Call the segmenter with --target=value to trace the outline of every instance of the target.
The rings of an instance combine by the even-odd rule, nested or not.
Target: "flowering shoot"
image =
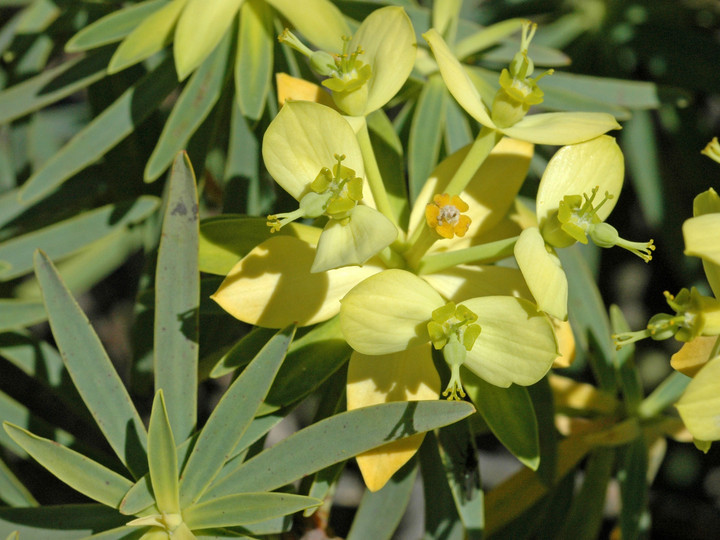
[[[435,230],[442,237],[448,239],[455,237],[453,236],[463,237],[467,231],[471,222],[471,218],[461,213],[467,211],[470,207],[460,197],[456,195],[451,198],[448,194],[436,194],[433,199],[433,203],[426,205],[425,215],[428,226]]]
[[[537,28],[536,24],[527,21],[523,24],[521,50],[515,55],[508,69],[503,69],[499,80],[501,89],[496,93],[491,110],[491,118],[499,128],[510,127],[523,118],[531,106],[542,103],[544,92],[537,86],[537,82],[546,75],[554,73],[551,68],[534,79],[529,77],[534,72],[534,64],[528,55],[528,48]]]
[[[271,232],[277,232],[285,225],[299,218],[315,218],[324,214],[333,219],[340,221],[347,220],[350,212],[362,198],[362,179],[355,176],[355,171],[342,165],[342,162],[347,156],[335,154],[334,156],[337,161],[331,172],[329,168],[323,167],[310,185],[310,192],[300,198],[298,209],[292,212],[268,216],[267,225],[271,228]]]
[[[632,242],[622,239],[614,227],[606,223],[598,216],[598,212],[603,205],[615,197],[606,190],[604,199],[595,206],[593,204],[600,186],[596,186],[592,189],[590,197],[586,194],[565,196],[559,204],[557,218],[560,224],[560,229],[575,240],[584,244],[588,244],[588,236],[598,247],[609,248],[616,245],[628,250],[648,263],[652,258],[652,252],[655,248],[652,240],[645,242]],[[546,229],[544,233],[547,240],[558,247],[563,247],[564,242],[550,231]]]
[[[649,337],[654,340],[663,340],[672,337],[682,342],[688,342],[699,336],[715,336],[720,334],[720,301],[712,297],[702,296],[694,286],[691,290],[684,288],[675,297],[665,290],[664,294],[668,305],[675,311],[675,315],[661,313],[653,316],[644,330],[617,334],[612,336],[618,350],[623,346]]]

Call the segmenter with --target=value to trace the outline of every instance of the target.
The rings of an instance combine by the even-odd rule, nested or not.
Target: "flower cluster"
[[[354,350],[349,363],[347,394],[348,409],[389,401],[440,398],[442,378],[447,381],[442,395],[452,400],[466,397],[461,374],[468,371],[496,387],[529,386],[543,378],[567,346],[567,282],[554,249],[589,240],[604,248],[619,245],[649,260],[653,244],[626,243],[606,221],[623,185],[623,156],[613,138],[603,134],[619,127],[613,116],[602,113],[553,113],[526,115],[531,107],[543,101],[538,81],[550,71],[532,79],[534,65],[527,51],[534,34],[534,25],[524,25],[520,50],[500,76],[496,98],[487,106],[436,29],[425,34],[447,88],[463,108],[482,125],[475,143],[448,156],[428,178],[406,219],[392,206],[368,136],[366,117],[389,101],[408,78],[417,54],[412,25],[401,8],[379,8],[362,23],[354,37],[344,37],[342,52],[313,51],[288,30],[279,38],[309,58],[309,63],[333,98],[335,109],[315,102],[287,100],[270,125],[263,141],[263,157],[269,174],[300,204],[297,210],[269,216],[268,225],[277,233],[239,260],[213,297],[224,309],[247,323],[279,328],[292,322],[306,326],[338,316],[343,337]],[[375,491],[414,454],[423,439],[421,435],[357,458],[367,485]],[[547,166],[539,188],[536,221],[515,201],[533,154],[533,143],[564,145]],[[282,234],[284,225],[300,219],[313,220],[303,237]],[[438,374],[432,360],[433,349],[442,354],[449,369]],[[517,266],[491,264],[514,255]],[[597,192],[606,194],[598,203]]]

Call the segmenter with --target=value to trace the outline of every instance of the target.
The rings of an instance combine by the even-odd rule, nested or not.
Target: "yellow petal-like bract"
[[[363,267],[350,267],[319,273],[311,273],[310,269],[315,257],[315,248],[294,237],[280,235],[271,238],[259,245],[235,265],[212,297],[222,308],[235,317],[247,323],[270,328],[282,328],[294,322],[301,326],[311,325],[328,319],[337,314],[340,308],[340,299],[357,283],[382,269],[376,265],[367,265]]]
[[[681,417],[686,426],[695,439],[702,441],[709,441],[720,440],[720,392],[718,392],[718,381],[720,381],[720,357],[715,357],[706,364],[697,374],[689,384],[676,406]]]
[[[347,396],[347,409],[352,410],[367,406],[396,401],[434,400],[439,398],[441,382],[433,363],[430,343],[418,347],[387,355],[369,356],[353,352],[348,367]],[[392,442],[357,456],[357,462],[366,485],[372,492],[381,489],[394,473],[402,467],[416,452],[423,440],[425,434],[418,434]]]
[[[539,309],[558,319],[567,320],[568,283],[567,279],[557,255],[548,251],[544,241],[537,228],[533,227],[523,231],[520,235],[514,249],[515,258]]]
[[[355,286],[341,301],[340,323],[343,334],[348,342],[356,351],[369,355],[387,354],[401,351],[428,342],[427,322],[431,319],[432,311],[446,303],[441,296],[427,283],[416,275],[404,270],[392,269],[374,275]]]

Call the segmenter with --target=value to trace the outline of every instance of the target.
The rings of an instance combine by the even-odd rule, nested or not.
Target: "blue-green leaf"
[[[156,197],[144,196],[132,201],[107,205],[97,209],[82,213],[69,219],[12,239],[0,245],[0,280],[14,279],[31,271],[33,254],[36,249],[41,249],[53,260],[69,256],[97,241],[105,238],[112,233],[142,221],[154,212],[160,202]]]
[[[145,168],[145,180],[151,182],[157,179],[170,165],[179,151],[186,149],[189,140],[208,115],[218,100],[223,89],[232,39],[232,35],[229,31],[214,50],[195,72],[184,88],[174,106]]]
[[[160,512],[166,514],[176,514],[180,512],[179,495],[178,464],[176,447],[165,404],[162,390],[158,390],[154,398],[148,429],[148,456],[149,472],[157,507]]]
[[[198,205],[195,179],[192,167],[186,154],[180,153],[176,158],[171,172],[169,193],[164,215],[161,240],[159,248],[155,287],[154,364],[155,372],[155,391],[162,388],[174,436],[179,441],[185,440],[195,428],[197,404],[199,273],[197,264],[198,244]]]
[[[497,387],[485,381],[466,369],[462,369],[462,381],[466,391],[487,424],[501,443],[524,464],[534,470],[539,466],[540,452],[538,428],[533,405],[526,387],[515,385],[505,388]]]
[[[206,494],[203,500],[209,500],[229,494],[250,491],[275,489],[308,474],[383,444],[452,423],[471,414],[475,409],[467,402],[420,401],[416,402],[397,402],[362,408],[339,414],[314,424],[294,434],[243,464],[229,462],[216,483]]]
[[[280,331],[268,342],[225,393],[211,415],[199,436],[183,472],[180,488],[180,504],[184,508],[198,500],[214,479],[232,453],[251,422],[260,404],[264,398],[284,358],[294,335],[295,327],[291,326]]]
[[[258,522],[294,513],[310,507],[320,505],[322,501],[313,498],[297,495],[281,493],[243,493],[218,498],[189,507],[183,511],[183,519],[188,526],[193,529],[242,525]]]
[[[47,256],[40,252],[35,253],[35,271],[42,289],[52,331],[67,368],[79,393],[114,451],[135,477],[142,476],[147,469],[146,453],[147,435],[143,423],[113,365],[88,320],[63,283]]]
[[[234,73],[235,79],[236,96],[240,109],[244,115],[254,120],[258,119],[263,111],[270,87],[273,65],[274,34],[272,25],[273,19],[272,11],[265,1],[253,0],[248,0],[241,5],[240,16],[240,24]]]
[[[100,158],[128,135],[133,132],[150,113],[156,109],[165,98],[178,84],[171,58],[168,58],[126,91],[70,141],[61,151],[53,156],[40,170],[36,171],[24,185],[20,193],[21,201],[35,201],[53,190],[76,173]]]
[[[49,439],[42,438],[12,424],[5,422],[4,427],[9,436],[31,456],[54,475],[74,489],[103,504],[116,508],[132,485],[131,481],[94,461]]]

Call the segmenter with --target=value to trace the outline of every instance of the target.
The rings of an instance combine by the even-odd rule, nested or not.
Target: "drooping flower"
[[[534,65],[528,54],[528,49],[534,33],[534,25],[527,22],[523,26],[521,49],[515,56],[508,69],[504,69],[500,77],[498,90],[492,104],[486,104],[461,64],[437,30],[432,29],[422,35],[430,46],[448,90],[465,111],[482,125],[514,138],[540,144],[565,145],[588,140],[620,127],[612,115],[605,113],[546,113],[526,116],[530,106],[541,103],[543,94],[537,83],[544,74],[531,79]]]
[[[321,84],[329,89],[338,108],[346,114],[352,116],[366,116],[386,104],[400,89],[412,71],[417,51],[415,35],[410,19],[402,8],[389,6],[374,11],[366,18],[352,37],[344,37],[342,51],[312,51],[287,29],[279,38],[309,58],[312,69],[326,78]]]
[[[349,265],[361,265],[396,239],[397,229],[386,217],[372,207],[360,203],[372,204],[372,196],[365,195],[363,159],[353,130],[342,116],[330,108],[311,102],[289,102],[283,107],[267,129],[263,141],[263,156],[267,169],[279,185],[299,202],[299,208],[292,212],[269,216],[268,225],[275,231],[296,219],[325,217],[329,218],[317,246],[317,252],[311,271],[318,272]]]
[[[587,243],[590,238],[597,246],[605,248],[620,246],[639,256],[646,262],[650,260],[654,247],[652,240],[644,243],[630,242],[620,238],[615,228],[605,222],[614,207],[622,187],[624,176],[624,161],[622,153],[613,138],[604,135],[589,141],[561,148],[550,161],[543,175],[538,189],[536,211],[538,226],[525,229],[521,234],[514,248],[515,257],[539,308],[554,317],[563,320],[567,319],[567,279],[555,251],[556,248],[568,247],[576,242]],[[605,194],[601,202],[595,202],[598,191]]]

